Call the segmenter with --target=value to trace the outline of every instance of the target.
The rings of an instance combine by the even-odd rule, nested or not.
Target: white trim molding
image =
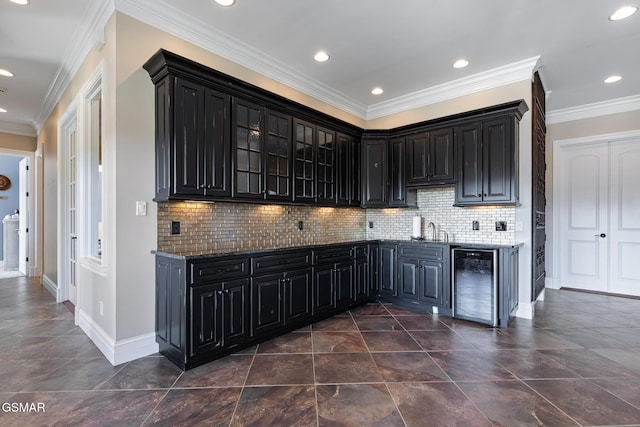
[[[90,318],[84,311],[80,310],[79,315],[79,326],[98,348],[112,365],[116,366],[133,360],[153,354],[158,352],[159,347],[155,340],[155,333],[150,333],[141,335],[123,340],[117,341],[110,337],[108,333]]]
[[[625,97],[596,103],[586,104],[580,106],[555,110],[548,111],[546,115],[546,121],[547,125],[608,115],[640,110],[640,95]]]
[[[516,313],[516,317],[520,318],[529,319],[533,319],[535,311],[535,302],[527,301],[519,301],[518,309]]]
[[[62,296],[59,288],[56,283],[52,280],[51,280],[46,274],[42,276],[42,283],[46,290],[53,295],[56,299],[57,304],[62,302]]]
[[[0,132],[18,135],[32,137],[37,137],[36,127],[32,124],[22,123],[2,121],[0,119]]]
[[[466,77],[428,88],[369,106],[367,110],[366,121],[392,114],[417,108],[495,88],[525,80],[530,81],[534,71],[538,65],[540,56],[536,56],[492,69]]]

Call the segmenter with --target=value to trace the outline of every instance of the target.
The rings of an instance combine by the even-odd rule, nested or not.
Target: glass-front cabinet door
[[[291,201],[293,197],[292,189],[291,158],[291,117],[277,112],[268,110],[267,115],[266,144],[266,198],[270,200],[278,200]]]
[[[294,184],[294,200],[300,202],[315,202],[315,181],[315,125],[298,119],[294,119],[294,151],[294,171],[295,175]]]
[[[239,98],[234,98],[233,136],[234,168],[234,197],[251,198],[259,199],[264,197],[264,176],[263,155],[264,111],[263,107],[245,101]]]

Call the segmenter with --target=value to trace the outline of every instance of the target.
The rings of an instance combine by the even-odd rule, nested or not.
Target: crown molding
[[[108,20],[115,10],[113,0],[91,0],[88,4],[84,19],[85,25],[80,28],[72,38],[78,42],[69,48],[47,91],[40,110],[35,119],[35,127],[38,133],[50,115],[64,92],[86,58],[92,48],[99,47],[104,41],[104,28]]]
[[[12,122],[4,121],[0,121],[0,132],[25,136],[32,137],[36,137],[37,135],[36,128],[32,124]]]
[[[284,64],[254,48],[216,29],[204,21],[195,21],[193,17],[184,13],[180,8],[168,2],[161,0],[116,0],[116,9],[120,12],[151,26],[155,27],[172,35],[193,44],[242,66],[355,116],[364,119],[366,112],[366,106],[348,97]]]
[[[640,110],[640,95],[625,97],[573,107],[548,111],[546,115],[546,124],[554,124],[606,115],[622,113],[632,111]]]
[[[452,99],[524,80],[530,80],[534,70],[537,66],[540,56],[530,58],[509,64],[435,86],[371,105],[367,110],[366,120],[370,120],[388,115],[421,107]]]

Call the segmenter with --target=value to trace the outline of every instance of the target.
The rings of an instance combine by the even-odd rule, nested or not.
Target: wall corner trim
[[[112,365],[115,366],[146,356],[157,353],[159,349],[158,345],[155,341],[155,333],[151,333],[145,334],[119,341],[115,341],[108,335],[106,331],[96,323],[84,311],[80,310],[79,317],[79,325],[81,328],[94,343]]]
[[[54,281],[50,279],[47,275],[43,275],[42,278],[42,283],[46,290],[52,294],[56,299],[57,304],[58,303],[62,302],[61,299],[61,294],[60,289]]]
[[[534,318],[535,308],[535,302],[525,301],[526,302],[520,301],[519,300],[519,305],[518,310],[516,314],[516,317],[527,319],[532,319]]]

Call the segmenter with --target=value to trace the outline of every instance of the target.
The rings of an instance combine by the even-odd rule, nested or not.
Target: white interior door
[[[29,219],[28,199],[29,177],[28,173],[29,165],[29,159],[26,157],[19,162],[19,254],[18,269],[23,274],[28,275],[28,268],[29,240],[28,229]]]
[[[611,201],[609,242],[611,256],[610,269],[611,273],[610,292],[621,294],[640,296],[640,138],[634,141],[615,143],[611,144],[610,152]]]
[[[570,145],[561,148],[556,170],[559,177],[557,203],[559,223],[558,230],[560,234],[559,253],[561,286],[603,292],[640,296],[640,139],[627,139],[619,141],[604,141],[592,144]]]
[[[66,269],[66,278],[68,290],[68,300],[75,305],[77,302],[77,286],[76,288],[77,270],[77,167],[77,124],[75,119],[67,129],[67,144],[68,149],[67,166],[67,174],[68,178],[67,185],[66,222],[67,256]]]
[[[607,292],[608,272],[608,251],[607,238],[599,236],[607,234],[608,214],[608,145],[568,146],[561,151],[560,202],[558,207],[560,211],[560,224],[561,240],[560,244],[561,270],[561,286],[566,287]]]

